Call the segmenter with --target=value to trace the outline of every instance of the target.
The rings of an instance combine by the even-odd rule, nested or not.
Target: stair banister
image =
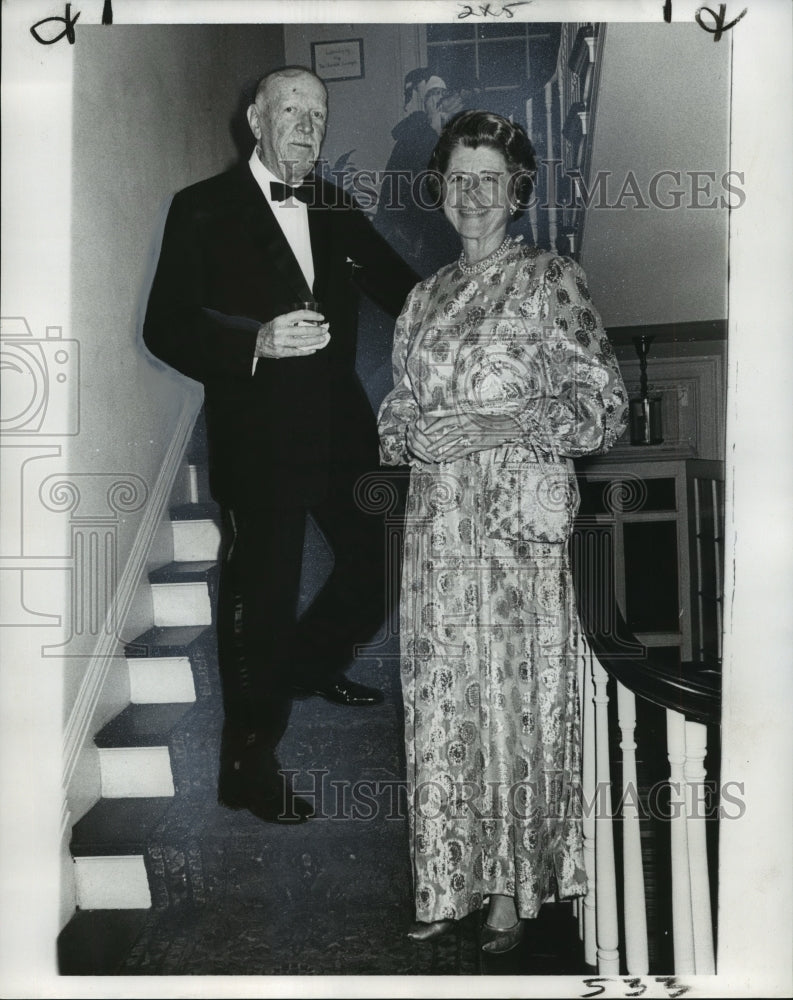
[[[579,519],[571,545],[580,616],[587,653],[582,687],[584,850],[590,889],[579,910],[586,961],[606,975],[620,972],[617,925],[607,705],[609,681],[616,685],[622,757],[623,899],[627,972],[638,976],[649,971],[645,898],[636,797],[636,750],[642,734],[636,734],[636,697],[665,709],[669,766],[674,958],[674,969],[664,972],[713,974],[715,967],[705,829],[705,792],[706,724],[718,724],[720,713],[720,672],[700,663],[683,663],[673,670],[648,663],[645,650],[628,629],[615,599],[612,525]]]

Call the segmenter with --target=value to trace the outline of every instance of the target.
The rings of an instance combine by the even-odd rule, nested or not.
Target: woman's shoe
[[[455,927],[455,921],[451,919],[444,919],[431,922],[416,922],[406,934],[413,941],[422,943],[435,940],[448,933]]]
[[[482,932],[482,951],[491,954],[502,954],[510,951],[516,947],[522,940],[525,928],[525,922],[518,919],[514,925],[508,928],[496,928],[485,922]]]

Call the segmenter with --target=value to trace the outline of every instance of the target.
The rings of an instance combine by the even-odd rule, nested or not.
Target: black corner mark
[[[726,15],[726,4],[720,4],[718,14],[708,7],[702,7],[698,9],[695,15],[695,19],[702,29],[714,35],[714,42],[718,42],[721,38],[723,33],[731,29],[746,15],[748,8],[745,8],[734,20],[729,23],[725,23]],[[703,23],[702,14],[704,11],[713,18],[714,26],[712,27]]]
[[[30,28],[31,34],[40,44],[49,45],[56,43],[65,37],[72,46],[75,42],[75,35],[74,26],[80,15],[80,10],[71,17],[71,3],[65,3],[65,13],[63,17],[53,16],[41,20]],[[102,25],[113,25],[113,15],[112,0],[104,0],[101,21]],[[64,25],[63,30],[52,37],[43,36],[37,29],[51,23],[60,23]]]
[[[52,16],[39,21],[30,28],[31,33],[36,40],[41,44],[48,45],[53,44],[59,41],[65,36],[68,40],[69,44],[74,44],[75,40],[74,26],[80,15],[79,10],[72,19],[71,12],[71,3],[65,3],[65,13],[63,17]],[[37,29],[52,22],[64,24],[63,30],[52,38],[42,37],[39,33]]]
[[[713,34],[715,43],[720,40],[724,32],[732,28],[746,15],[748,8],[744,9],[735,19],[728,24],[725,23],[726,15],[726,4],[719,4],[719,14],[707,7],[700,7],[695,14],[695,19],[702,29]],[[665,0],[663,11],[663,15],[665,23],[672,23],[672,0]],[[713,18],[713,27],[703,23],[702,15],[704,11]]]

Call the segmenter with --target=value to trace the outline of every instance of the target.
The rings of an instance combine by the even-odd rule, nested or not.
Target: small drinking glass
[[[301,310],[299,309],[309,310],[320,313],[322,312],[321,303],[313,299],[296,301],[292,306],[292,310]],[[319,320],[311,320],[306,318],[300,321],[301,325],[322,325],[325,319]]]

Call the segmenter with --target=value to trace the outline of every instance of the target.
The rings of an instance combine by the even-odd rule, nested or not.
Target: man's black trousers
[[[311,691],[341,673],[351,660],[355,646],[371,640],[395,605],[398,588],[398,547],[394,542],[395,507],[389,513],[390,530],[381,509],[375,511],[355,493],[355,479],[347,479],[345,486],[332,490],[324,501],[309,506],[247,505],[222,508],[222,540],[217,615],[219,664],[226,724],[259,733],[259,740],[274,749],[286,729],[295,689]],[[300,620],[296,620],[307,515],[311,515],[333,553],[334,566],[327,580]]]

